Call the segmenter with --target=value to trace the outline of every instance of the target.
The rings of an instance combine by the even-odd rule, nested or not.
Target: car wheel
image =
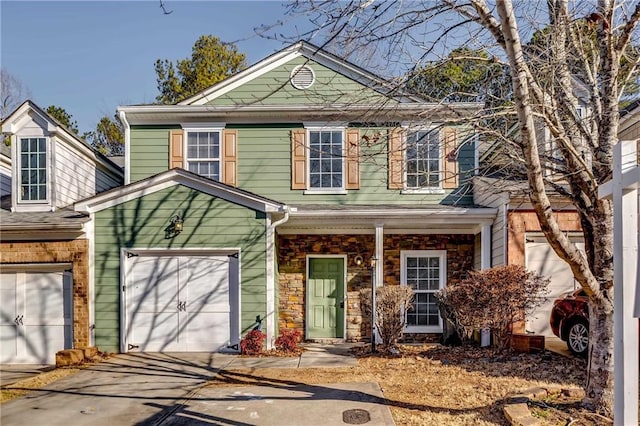
[[[575,355],[584,357],[587,353],[588,347],[588,341],[589,333],[588,324],[583,321],[575,321],[569,328],[568,332],[567,345],[569,350]]]

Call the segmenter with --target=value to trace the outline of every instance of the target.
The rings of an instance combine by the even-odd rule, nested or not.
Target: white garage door
[[[71,273],[62,271],[48,272],[42,268],[33,267],[28,270],[16,270],[10,266],[3,265],[0,281],[0,337],[1,355],[0,362],[11,364],[55,364],[55,355],[57,351],[72,348],[72,305],[71,301],[72,277]]]
[[[226,348],[233,340],[237,340],[237,309],[232,309],[237,295],[237,261],[232,262],[230,256],[151,256],[139,255],[128,260],[129,267],[125,292],[127,325],[126,340],[126,351],[164,351],[168,352],[215,351]]]
[[[526,265],[527,269],[550,279],[549,288],[549,293],[544,303],[526,318],[526,331],[541,335],[553,336],[549,323],[550,315],[554,300],[567,294],[577,289],[579,285],[575,280],[572,272],[566,262],[559,258],[552,248],[543,237],[528,237],[525,250],[526,254]],[[581,238],[571,239],[580,249],[584,251],[584,245]]]

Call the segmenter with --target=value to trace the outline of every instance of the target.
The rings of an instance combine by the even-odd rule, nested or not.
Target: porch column
[[[376,286],[383,286],[384,282],[384,270],[383,266],[384,262],[384,223],[375,223],[375,255],[377,259],[376,266]]]
[[[491,242],[492,238],[491,231],[491,225],[487,224],[481,226],[481,269],[486,269],[491,268]]]

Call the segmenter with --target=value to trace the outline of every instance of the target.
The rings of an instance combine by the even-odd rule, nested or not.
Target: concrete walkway
[[[53,370],[56,367],[52,365],[0,365],[0,386],[3,387],[35,376],[44,372]]]
[[[239,386],[205,387],[209,380],[220,371],[266,368],[349,367],[357,363],[356,359],[348,355],[348,345],[309,345],[302,356],[293,358],[262,358],[213,353],[165,354],[155,353],[121,354],[57,381],[42,389],[32,391],[26,396],[2,404],[0,424],[21,426],[29,424],[64,425],[166,425],[185,424],[260,425],[312,425],[341,424],[342,419],[370,417],[369,425],[392,425],[393,421],[380,389],[376,383],[361,383],[306,385],[300,383],[271,381],[261,386]],[[252,370],[234,374],[253,375]]]

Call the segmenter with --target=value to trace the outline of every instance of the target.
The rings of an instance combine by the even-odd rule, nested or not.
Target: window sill
[[[32,202],[28,203],[20,202],[12,207],[11,212],[49,212],[55,210],[50,203],[46,202]]]
[[[418,334],[422,333],[426,334],[433,333],[440,333],[444,332],[442,327],[434,326],[406,326],[404,332],[405,333],[411,333]]]
[[[415,189],[407,189],[401,190],[401,194],[404,195],[427,194],[444,194],[445,190],[441,188],[417,188]]]
[[[342,189],[308,189],[303,192],[304,195],[347,195],[349,191]]]

